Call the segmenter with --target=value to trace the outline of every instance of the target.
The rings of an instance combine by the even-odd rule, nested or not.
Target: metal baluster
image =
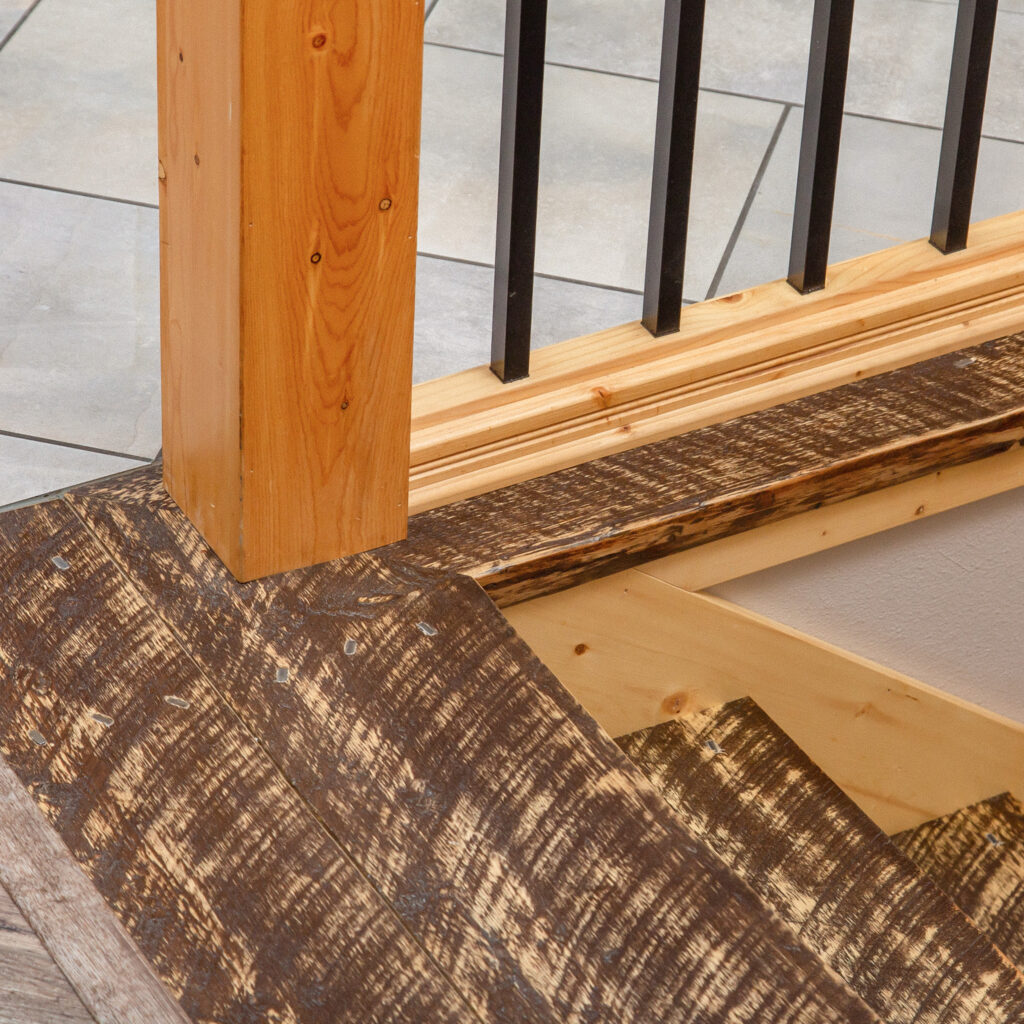
[[[946,253],[964,249],[967,243],[995,27],[998,0],[960,0],[956,30],[930,240],[935,247]]]
[[[788,280],[797,290],[804,294],[824,288],[827,267],[853,16],[853,0],[815,0],[794,220]]]
[[[643,313],[643,324],[655,337],[679,331],[690,201],[705,8],[705,0],[666,0],[659,96]]]
[[[507,0],[505,52],[493,327],[492,332],[491,369],[505,384],[529,376],[533,296],[547,10],[547,0]]]

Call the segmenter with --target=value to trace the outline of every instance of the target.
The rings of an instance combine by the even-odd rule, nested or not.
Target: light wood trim
[[[653,340],[638,322],[536,351],[530,380],[503,386],[483,367],[414,388],[410,509],[417,512],[799,397],[1013,332],[1020,327],[1024,296],[1024,211],[974,225],[970,248],[946,257],[921,240],[835,266],[824,291],[801,297],[783,280],[685,309],[680,333]]]
[[[157,0],[160,223],[162,436],[165,484],[214,549],[233,567],[241,562],[239,510],[241,504],[240,371],[241,97],[241,24],[238,0],[215,3],[190,3],[185,0]]]
[[[870,493],[690,549],[642,565],[637,571],[686,590],[697,591],[973,502],[1024,486],[1024,449],[1017,447],[1007,452]]]
[[[160,0],[159,49],[163,277],[165,478],[168,489],[237,577],[244,580],[353,553],[401,539],[406,530],[423,17],[421,0],[354,0],[348,3],[277,4],[254,0]]]
[[[159,980],[153,970],[57,836],[9,766],[0,757],[0,880],[84,1005],[99,1024],[190,1024],[188,1017]]]
[[[509,621],[581,703],[613,735],[623,735],[678,715],[685,715],[740,697],[751,696],[882,828],[893,833],[1004,791],[1024,792],[1024,726],[722,600],[685,591],[633,570],[507,609]]]

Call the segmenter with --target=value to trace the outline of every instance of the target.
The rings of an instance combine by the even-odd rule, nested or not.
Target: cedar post
[[[164,480],[168,490],[238,579],[247,580],[388,544],[406,535],[423,18],[422,0],[302,0],[158,0]]]

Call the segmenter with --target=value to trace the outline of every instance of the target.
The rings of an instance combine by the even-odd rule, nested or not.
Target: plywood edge
[[[1024,725],[722,600],[688,592],[634,570],[622,573],[506,610],[510,622],[563,683],[611,735],[623,735],[674,717],[688,715],[740,697],[752,697],[884,830],[896,833],[1002,791],[1024,792]]]
[[[0,880],[84,1005],[99,1024],[188,1024],[190,1020],[163,984],[44,817],[11,768],[0,757]]]
[[[530,380],[504,387],[483,367],[414,388],[410,506],[415,512],[663,438],[703,423],[714,422],[1001,336],[1019,327],[1024,288],[1024,212],[985,222],[976,229],[971,249],[946,258],[922,240],[839,265],[824,292],[802,297],[781,281],[687,308],[680,333],[655,340],[637,322],[537,351]]]

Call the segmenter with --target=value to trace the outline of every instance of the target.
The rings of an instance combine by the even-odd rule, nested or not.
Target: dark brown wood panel
[[[0,1021],[4,1024],[95,1024],[95,1020],[88,1012],[5,889],[0,884]]]
[[[66,505],[58,503],[10,512],[0,522],[0,752],[170,989],[196,1024],[463,1021],[471,1017],[452,986],[407,933],[395,914],[327,833],[258,745]]]
[[[1013,962],[1024,972],[1024,807],[1012,794],[1004,794],[893,837],[895,843],[940,885]]]
[[[454,569],[475,577],[500,605],[512,604],[688,548],[939,470],[1005,451],[1024,438],[1024,333],[855,383],[418,515],[410,521],[409,540],[393,548],[409,561]]]
[[[70,498],[72,505],[271,754],[291,782],[397,911],[405,925],[458,984],[481,1017],[498,1021],[716,1021],[813,1022],[874,1020],[872,1013],[837,981],[717,858],[683,828],[658,795],[520,641],[483,591],[471,580],[368,555],[239,586],[145,472],[98,492]]]
[[[695,835],[706,842],[889,1024],[961,1024],[995,1024],[1024,1019],[1024,981],[937,886],[932,884],[752,700],[740,700],[683,721],[668,722],[618,740],[619,745],[657,787]]]

